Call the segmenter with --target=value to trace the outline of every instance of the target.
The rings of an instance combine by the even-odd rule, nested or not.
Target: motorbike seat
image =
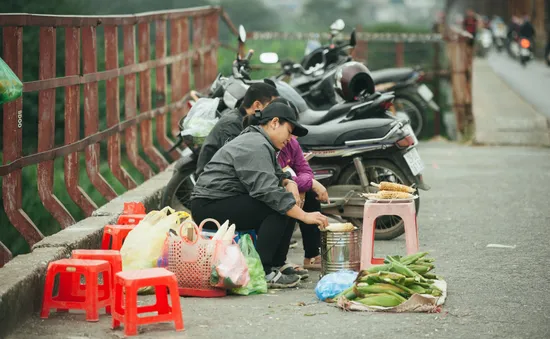
[[[332,120],[336,118],[344,115],[348,113],[353,106],[359,104],[359,102],[345,102],[347,103],[342,103],[332,106],[329,111],[314,111],[309,109],[300,113],[299,120],[301,124],[310,125],[319,125]]]
[[[412,68],[390,68],[386,69],[379,70],[371,71],[371,75],[373,79],[375,84],[379,84],[389,82],[398,82],[403,81],[411,77],[415,70]]]
[[[374,118],[371,119],[357,120],[340,123],[328,123],[321,125],[304,125],[308,130],[308,134],[298,139],[301,145],[306,146],[345,146],[345,141],[382,138],[389,132],[394,125],[396,119]]]
[[[299,119],[300,123],[310,125],[315,125],[322,121],[328,111],[322,110],[316,111],[318,110],[313,110],[308,108],[308,109],[304,111],[299,114]]]

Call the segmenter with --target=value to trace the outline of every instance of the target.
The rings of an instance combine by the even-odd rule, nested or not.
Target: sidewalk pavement
[[[547,101],[550,108],[550,96],[549,87],[541,88],[527,98],[523,97],[494,71],[489,60],[476,58],[474,62],[473,81],[473,111],[476,129],[475,142],[482,144],[515,145],[550,146],[550,139],[549,118],[536,109],[528,99],[537,96],[543,96],[538,102]],[[504,56],[488,57],[491,58],[499,58],[498,68],[507,62],[500,60]],[[523,78],[522,83],[529,83],[531,78]],[[530,77],[532,73],[526,73],[522,77]]]

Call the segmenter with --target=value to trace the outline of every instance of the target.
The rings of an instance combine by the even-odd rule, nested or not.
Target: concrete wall
[[[152,178],[133,190],[129,191],[96,210],[91,217],[83,220],[51,236],[45,238],[33,246],[31,253],[18,256],[6,264],[0,271],[0,339],[35,312],[40,312],[45,274],[49,262],[63,258],[69,257],[73,249],[99,248],[103,227],[108,224],[114,224],[123,209],[124,202],[138,201],[144,203],[148,211],[158,209],[163,189],[172,175],[172,166],[169,169]]]

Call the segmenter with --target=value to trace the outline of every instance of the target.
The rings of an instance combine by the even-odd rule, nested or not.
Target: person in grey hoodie
[[[191,197],[191,209],[194,220],[198,223],[207,218],[234,223],[238,231],[255,229],[258,237],[256,247],[263,265],[269,288],[283,288],[296,286],[300,279],[296,274],[283,274],[278,268],[284,266],[294,228],[295,220],[299,220],[307,224],[314,224],[322,228],[328,226],[328,219],[319,212],[306,213],[296,203],[299,197],[296,183],[286,178],[277,162],[276,153],[288,143],[292,135],[303,136],[307,134],[307,130],[296,121],[296,116],[290,107],[282,103],[271,103],[262,111],[256,114],[255,118],[259,120],[259,126],[248,127],[239,136],[223,146],[211,159],[198,179]]]

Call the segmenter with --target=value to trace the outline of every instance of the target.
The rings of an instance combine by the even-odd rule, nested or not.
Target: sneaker
[[[298,244],[297,240],[291,240],[291,242],[289,248],[296,248]]]
[[[295,275],[289,275],[281,273],[279,270],[273,270],[270,274],[266,275],[265,278],[267,282],[268,288],[272,289],[275,288],[292,288],[298,285],[300,278]]]
[[[274,267],[274,269],[278,270],[282,273],[286,275],[294,275],[299,276],[300,280],[304,280],[308,278],[309,274],[308,270],[294,264],[288,264],[288,263],[283,266],[279,267]]]

